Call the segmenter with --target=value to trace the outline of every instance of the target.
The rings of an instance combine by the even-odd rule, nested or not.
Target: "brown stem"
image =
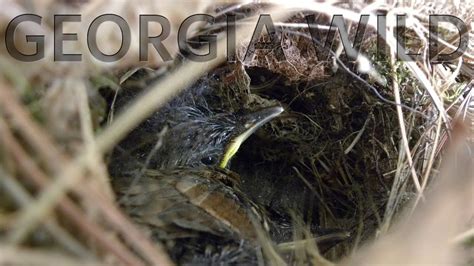
[[[117,256],[122,261],[126,264],[133,265],[143,265],[139,258],[130,252],[120,243],[109,238],[104,234],[104,230],[94,223],[88,220],[86,216],[69,198],[65,197],[58,204],[58,209],[62,212],[84,232],[96,240],[104,249],[109,251]],[[0,137],[4,146],[10,153],[19,165],[19,169],[25,177],[29,178],[38,188],[42,188],[48,185],[48,178],[30,157],[26,153],[22,147],[17,143],[9,130],[3,120],[0,120]]]
[[[14,91],[4,83],[0,85],[0,106],[6,114],[12,118],[14,125],[20,129],[19,132],[23,137],[43,159],[43,162],[48,165],[50,170],[59,171],[60,165],[63,168],[71,164],[71,160],[62,154],[48,134],[33,120],[23,106],[19,103],[18,98],[13,92]],[[145,257],[152,263],[156,265],[170,265],[172,264],[165,252],[161,249],[159,245],[151,243],[134,225],[114,204],[95,188],[84,182],[83,186],[79,186],[73,187],[73,192],[86,201],[91,201],[98,205],[106,220],[118,230],[122,235],[126,239]]]

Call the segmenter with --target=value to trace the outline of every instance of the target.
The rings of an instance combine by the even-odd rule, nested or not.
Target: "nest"
[[[263,263],[287,262],[291,264],[340,262],[348,265],[387,262],[399,263],[464,262],[473,260],[462,252],[472,250],[472,165],[472,157],[465,149],[472,149],[472,44],[459,61],[427,66],[426,58],[412,63],[396,62],[388,47],[385,53],[375,55],[377,32],[370,28],[360,46],[366,56],[354,60],[339,52],[341,43],[336,41],[327,61],[320,57],[324,48],[313,40],[308,29],[300,26],[320,3],[311,3],[303,11],[274,17],[282,29],[278,36],[286,61],[281,63],[274,52],[258,50],[251,61],[244,61],[246,43],[239,43],[236,63],[222,63],[224,58],[220,53],[215,61],[202,65],[179,58],[172,64],[162,64],[153,59],[147,67],[135,61],[132,52],[115,64],[105,65],[88,58],[78,67],[43,61],[21,65],[8,57],[4,50],[0,56],[0,205],[0,262],[18,264],[68,264],[75,263],[170,264],[170,257],[162,243],[148,238],[120,208],[109,183],[109,178],[144,164],[155,149],[175,107],[190,102],[211,112],[240,113],[276,105],[284,106],[285,113],[263,127],[243,144],[230,166],[242,178],[242,191],[256,203],[271,211],[271,218],[288,225],[291,230],[261,244]],[[110,9],[129,18],[140,6],[164,15],[169,14],[174,28],[189,12],[200,10],[215,14],[217,23],[232,13],[244,22],[257,20],[257,14],[284,10],[290,6],[257,4],[218,6],[204,1],[180,13],[170,2],[155,7],[144,2],[132,8],[125,3],[108,8],[107,1],[47,2],[58,10],[75,10],[87,13],[87,18]],[[412,29],[399,33],[418,41],[406,44],[416,52],[428,37],[421,31],[427,20],[411,15]],[[351,236],[334,246],[318,249],[314,242],[326,229],[339,229]],[[450,4],[446,9],[459,15],[465,21],[472,20],[472,7]],[[12,10],[35,11],[45,15],[55,11],[13,3],[4,4]],[[365,2],[329,6],[347,12],[368,7]],[[318,11],[315,21],[320,25],[329,25],[331,11]],[[440,6],[419,2],[423,15],[437,13]],[[194,31],[195,35],[220,32],[221,28],[204,26]],[[218,259],[196,254],[195,262],[216,263]],[[99,41],[104,43],[117,37],[109,30]],[[443,27],[446,40],[456,41],[452,32]],[[354,38],[358,25],[348,24],[350,37]],[[250,29],[245,28],[236,35],[248,39]],[[7,24],[9,17],[2,12],[0,25]],[[46,21],[41,28],[52,33],[50,23]],[[117,149],[125,150],[127,156],[116,156]],[[417,10],[400,4],[400,11]],[[413,255],[417,245],[428,247]],[[378,5],[379,10],[390,13],[392,9]]]

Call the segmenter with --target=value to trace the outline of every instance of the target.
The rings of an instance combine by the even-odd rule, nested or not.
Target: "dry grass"
[[[137,61],[137,16],[142,13],[161,14],[172,21],[172,34],[165,44],[174,55],[176,50],[175,35],[180,22],[190,14],[208,13],[217,15],[246,6],[272,15],[273,20],[293,32],[289,48],[308,42],[307,33],[297,21],[302,12],[312,12],[322,15],[342,14],[349,23],[358,24],[360,14],[382,9],[390,15],[407,12],[411,30],[423,43],[427,42],[427,15],[438,13],[454,14],[471,26],[474,11],[471,3],[449,3],[445,5],[421,1],[367,4],[361,1],[349,4],[306,1],[275,2],[262,6],[251,3],[235,3],[216,12],[216,4],[211,1],[188,1],[180,7],[173,1],[144,1],[138,2],[94,0],[86,1],[54,1],[50,0],[12,1],[3,0],[0,21],[2,35],[8,22],[19,13],[35,13],[44,16],[43,25],[25,28],[26,32],[43,32],[46,36],[46,58],[36,63],[20,63],[8,56],[3,43],[0,48],[0,212],[0,264],[147,264],[164,265],[172,263],[159,243],[150,241],[117,206],[109,182],[105,157],[130,131],[181,91],[225,61],[224,49],[220,49],[216,59],[205,63],[185,62],[172,70],[131,103],[126,110],[105,123],[105,108],[92,80],[99,78],[120,87],[120,83],[112,80],[125,70],[144,65]],[[369,54],[354,59],[358,73],[348,69],[350,75],[365,76],[361,81],[372,90],[383,88],[374,99],[389,98],[395,102],[395,108],[369,116],[360,131],[347,133],[342,150],[344,154],[360,152],[356,147],[378,147],[390,156],[390,171],[384,172],[385,184],[390,187],[388,195],[378,195],[376,189],[363,190],[349,165],[333,166],[330,158],[315,157],[323,170],[314,172],[315,179],[326,183],[325,167],[340,174],[344,178],[329,181],[332,188],[312,187],[315,191],[322,192],[348,190],[346,198],[363,200],[352,205],[352,212],[360,214],[349,221],[338,220],[329,199],[323,206],[319,214],[328,226],[354,225],[354,239],[325,257],[345,265],[365,265],[369,263],[460,264],[474,260],[462,250],[472,251],[474,206],[472,201],[473,185],[472,152],[474,137],[472,74],[474,48],[471,40],[469,49],[458,61],[448,64],[430,65],[425,56],[422,61],[395,62],[394,24],[387,24],[388,63],[368,64],[372,59]],[[53,63],[51,17],[56,13],[81,13],[85,24],[101,13],[121,14],[130,24],[133,34],[131,51],[120,62],[105,64],[91,58],[84,42],[78,42],[75,50],[83,52],[82,63]],[[347,67],[339,51],[334,54],[334,61],[323,63],[303,60],[297,50],[287,48],[285,52],[291,64],[276,64],[271,55],[254,61],[255,65],[301,81],[328,81],[330,74],[324,73],[324,65],[343,70]],[[332,264],[319,254],[309,233],[302,229],[296,242],[277,245],[266,240],[262,244],[266,258],[275,264],[283,262],[278,252],[293,252],[300,255],[300,263]],[[237,29],[238,44],[242,47],[249,41],[257,16],[249,16]],[[98,41],[107,49],[115,49],[119,37],[114,28],[105,28]],[[309,139],[317,139],[312,134],[323,130],[308,116],[310,127],[296,130]],[[374,137],[374,146],[364,146],[364,136],[376,128],[383,134],[382,142]],[[79,39],[85,40],[86,28],[71,24],[64,31],[79,32]],[[166,65],[154,57],[146,64],[164,69]],[[295,178],[306,179],[299,169],[304,163],[294,168]],[[454,38],[444,44],[447,51],[457,42]],[[225,38],[221,38],[217,47],[225,47]],[[385,117],[396,118],[397,123],[386,122]],[[377,21],[369,20],[369,29],[375,27]],[[407,108],[406,102],[415,103]],[[471,30],[466,33],[473,39]]]

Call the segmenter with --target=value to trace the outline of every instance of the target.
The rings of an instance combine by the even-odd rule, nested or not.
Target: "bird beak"
[[[278,106],[279,107],[272,107],[263,109],[247,115],[243,117],[242,122],[242,132],[233,137],[230,142],[227,146],[222,160],[219,165],[222,168],[226,168],[230,160],[236,153],[240,147],[243,142],[249,137],[258,129],[266,123],[281,114],[284,110],[283,108]]]

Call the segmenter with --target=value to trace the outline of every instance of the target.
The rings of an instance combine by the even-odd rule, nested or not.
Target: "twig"
[[[358,142],[362,136],[367,126],[369,121],[370,121],[370,115],[369,115],[364,123],[363,127],[361,128],[354,139],[348,147],[344,150],[344,154],[347,155],[353,148]]]
[[[75,92],[78,98],[78,103],[79,115],[84,144],[88,149],[95,150],[95,143],[93,126],[92,125],[90,109],[87,96],[87,89],[83,81],[74,79],[68,81],[70,86],[65,86],[68,88],[75,89]],[[111,188],[106,168],[103,163],[101,156],[96,152],[91,152],[92,157],[88,159],[90,160],[89,169],[94,172],[94,176],[98,177],[98,182],[93,182],[102,187],[101,191],[105,192],[109,199],[113,199],[114,196],[112,188]],[[91,179],[94,181],[97,179]]]
[[[89,151],[73,163],[70,163],[59,150],[47,134],[32,120],[24,109],[19,103],[16,96],[4,85],[0,84],[0,100],[1,106],[5,112],[15,119],[16,125],[22,129],[20,132],[40,155],[44,155],[45,151],[35,147],[42,146],[33,143],[38,140],[50,148],[48,150],[54,158],[46,164],[66,165],[62,171],[61,179],[54,182],[43,191],[43,197],[26,209],[17,224],[17,229],[9,234],[9,239],[16,242],[24,237],[40,220],[44,216],[49,213],[56,203],[60,204],[68,186],[70,187],[74,182],[81,178],[82,169],[87,165],[87,158],[91,158]],[[79,196],[85,200],[92,200],[101,210],[108,222],[116,227],[122,234],[127,239],[147,258],[155,264],[166,265],[172,264],[164,253],[159,249],[158,244],[154,245],[139,231],[134,226],[117,208],[113,203],[94,187],[87,183],[82,186],[73,187],[73,189]],[[34,223],[29,217],[34,217]],[[121,255],[119,251],[116,255]]]
[[[95,256],[90,252],[80,243],[75,239],[65,230],[58,225],[52,218],[44,222],[45,229],[55,238],[58,243],[62,244],[67,250],[74,254],[83,258],[94,258]],[[25,206],[31,203],[32,198],[26,190],[12,177],[7,174],[0,165],[0,184],[10,193],[12,198],[16,201],[19,206]]]
[[[10,246],[0,245],[0,264],[3,265],[66,265],[70,266],[99,265],[104,265],[99,262],[92,260],[83,260],[79,261],[75,258],[63,255],[59,253],[46,250],[36,250],[20,248],[12,247]]]
[[[340,241],[348,239],[350,237],[350,233],[344,232],[337,232],[315,237],[313,238],[294,241],[281,243],[277,245],[277,249],[281,252],[287,252],[299,249],[305,248],[310,242],[315,243],[322,243],[328,241]]]
[[[406,158],[409,164],[410,169],[413,181],[418,193],[421,193],[421,187],[414,165],[408,141],[405,124],[403,112],[400,106],[397,105],[396,107],[400,128],[403,146],[405,150]],[[391,74],[393,81],[393,88],[394,92],[395,100],[397,104],[401,103],[400,91],[399,87],[399,83],[396,71],[396,66],[395,64],[396,56],[394,47],[390,47],[390,51],[391,65],[392,69]],[[388,30],[388,35],[392,36],[392,30]],[[390,37],[389,40],[390,40],[394,37]]]
[[[140,260],[131,253],[122,245],[118,242],[111,239],[104,235],[104,230],[94,223],[88,220],[79,208],[68,198],[63,198],[58,205],[59,209],[67,216],[84,232],[88,235],[93,238],[107,250],[114,254],[125,263],[131,265],[141,265]],[[48,182],[48,178],[30,157],[26,153],[14,139],[13,135],[8,130],[5,123],[3,123],[3,118],[0,121],[0,136],[4,145],[15,159],[19,165],[19,170],[37,186],[41,188],[47,186]]]
[[[472,228],[456,236],[452,241],[452,242],[457,244],[466,242],[467,241],[471,239],[474,239],[474,228]]]
[[[432,168],[436,154],[436,148],[438,147],[440,138],[440,133],[442,125],[442,121],[438,117],[438,122],[436,128],[436,132],[434,138],[434,142],[432,145],[432,151],[431,151],[427,167],[424,174],[422,182],[421,190],[416,199],[411,211],[411,215],[413,213],[420,200],[423,198],[423,193],[426,188],[428,181]]]

